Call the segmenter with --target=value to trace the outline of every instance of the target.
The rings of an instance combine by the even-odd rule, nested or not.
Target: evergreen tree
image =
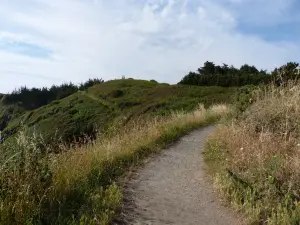
[[[11,93],[6,95],[2,100],[3,104],[15,104],[20,106],[27,110],[32,110],[48,104],[55,100],[59,100],[66,97],[71,95],[79,90],[84,90],[96,84],[103,83],[103,79],[90,79],[82,84],[78,86],[71,83],[65,83],[59,86],[54,85],[50,88],[42,87],[44,88],[32,88],[30,89],[25,86],[22,87],[17,90],[15,90]]]

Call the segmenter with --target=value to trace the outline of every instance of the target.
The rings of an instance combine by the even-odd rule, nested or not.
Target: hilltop
[[[84,135],[95,136],[97,132],[106,130],[110,127],[118,125],[125,124],[132,119],[149,115],[164,115],[172,111],[178,110],[191,111],[201,103],[208,106],[214,103],[227,102],[232,101],[236,88],[212,87],[203,87],[183,85],[177,85],[161,84],[154,81],[127,79],[105,81],[83,90],[80,89],[68,96],[58,100],[54,100],[49,103],[35,109],[31,110],[21,104],[8,104],[4,102],[5,98],[0,101],[0,129],[3,131],[4,139],[19,131],[22,125],[31,129],[35,128],[41,134],[48,143],[54,138],[60,138],[64,141],[71,141]]]

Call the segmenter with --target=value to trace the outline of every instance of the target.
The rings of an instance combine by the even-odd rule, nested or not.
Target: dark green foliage
[[[32,88],[30,89],[26,87],[21,87],[20,89],[16,90],[11,93],[4,96],[2,103],[5,105],[15,104],[27,110],[32,110],[48,104],[55,100],[59,100],[64,98],[73,94],[79,90],[85,90],[90,87],[96,84],[103,83],[103,79],[89,79],[88,81],[78,86],[71,83],[68,84],[66,83],[59,86],[54,85],[50,88]],[[2,98],[0,95],[0,99]]]
[[[291,62],[288,63],[284,65],[279,68],[276,68],[272,73],[273,76],[277,85],[286,85],[289,80],[298,80],[300,76],[300,74],[299,63]]]
[[[96,78],[92,79],[90,79],[87,81],[81,84],[80,83],[79,90],[84,90],[88,89],[88,88],[93,86],[97,84],[100,84],[104,82],[104,80]]]
[[[12,134],[15,133],[14,127],[13,126],[9,129],[5,129],[8,127],[14,124],[10,122],[17,118],[18,118],[25,113],[25,110],[22,108],[18,106],[14,105],[10,105],[6,106],[2,104],[1,100],[0,102],[0,124],[1,138],[0,143],[1,143],[3,139]]]
[[[124,96],[124,92],[121,90],[116,90],[112,91],[109,95],[111,96],[109,97],[116,98],[121,97],[123,94]]]
[[[235,104],[237,109],[239,112],[243,112],[252,104],[254,100],[253,95],[253,91],[254,91],[256,87],[253,85],[249,85],[247,86],[246,86],[239,88],[237,92]]]
[[[156,83],[159,83],[155,80],[150,80],[150,82],[158,84]]]
[[[223,64],[223,66],[216,65],[212,62],[205,62],[203,67],[198,68],[197,72],[190,72],[178,83],[183,84],[203,86],[221,86],[226,87],[233,86],[256,85],[269,83],[272,79],[272,75],[263,70],[259,71],[258,69],[253,66],[249,66],[248,64],[245,64],[238,69],[234,67]]]

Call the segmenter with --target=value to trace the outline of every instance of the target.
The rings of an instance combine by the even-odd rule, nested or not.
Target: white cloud
[[[245,23],[252,24],[259,26],[280,24],[288,22],[294,20],[299,20],[299,16],[299,12],[295,13],[296,12],[292,10],[296,8],[295,6],[298,0],[228,0],[234,3],[231,8],[233,13],[236,17],[236,18]]]
[[[190,70],[194,70],[207,60],[211,60],[217,63],[224,63],[240,65],[246,62],[262,68],[269,68],[293,59],[299,49],[295,44],[280,42],[274,43],[268,42],[256,36],[247,36],[240,33],[237,29],[238,20],[241,16],[236,10],[240,4],[249,4],[250,0],[241,0],[233,2],[229,8],[224,3],[233,0],[216,0],[212,1],[196,0],[150,0],[146,1],[128,0],[63,0],[28,0],[24,1],[16,0],[2,3],[0,11],[0,45],[3,39],[30,44],[49,50],[52,54],[50,58],[41,58],[9,52],[0,48],[0,92],[7,92],[20,85],[37,86],[56,84],[66,81],[80,82],[85,80],[89,77],[98,77],[106,79],[118,78],[122,76],[147,79],[154,79],[164,82],[176,83]],[[282,8],[283,0],[274,0],[272,6],[275,12],[279,12],[275,5]],[[261,0],[254,0],[258,4]]]

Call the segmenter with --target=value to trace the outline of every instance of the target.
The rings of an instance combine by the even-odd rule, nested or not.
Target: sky
[[[154,79],[160,82],[176,83],[190,71],[194,71],[206,61],[212,61],[218,64],[224,63],[238,67],[245,63],[253,65],[260,69],[266,69],[270,70],[289,61],[300,61],[300,0],[294,0],[0,0],[0,93],[7,93],[21,86],[34,87],[39,87],[71,81],[76,84],[91,78],[101,78],[105,80],[120,78]]]

